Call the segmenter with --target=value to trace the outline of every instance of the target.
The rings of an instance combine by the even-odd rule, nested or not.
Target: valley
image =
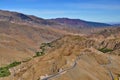
[[[91,22],[78,19],[60,18],[52,19],[45,19],[34,16],[24,14],[16,12],[6,11],[0,10],[0,80],[117,80],[120,76],[120,42],[120,26],[116,26],[110,25],[105,23]]]

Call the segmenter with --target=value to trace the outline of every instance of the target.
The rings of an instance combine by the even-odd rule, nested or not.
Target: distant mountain
[[[108,29],[108,28],[103,30],[99,32],[98,31],[98,35],[101,35],[105,37],[105,38],[110,36],[114,37],[112,36],[119,38],[120,34],[120,26],[118,27],[112,27]]]
[[[78,19],[74,19],[64,18],[48,19],[45,19],[41,18],[31,15],[26,15],[21,13],[8,11],[0,10],[0,21],[6,21],[18,23],[23,23],[27,24],[28,23],[33,25],[37,24],[38,25],[49,25],[47,26],[53,25],[51,26],[55,25],[59,25],[59,27],[70,27],[68,28],[73,27],[78,29],[79,28],[86,28],[91,27],[89,28],[94,27],[101,27],[112,26],[110,24],[95,22],[91,22]]]
[[[110,80],[111,76],[108,75],[111,74],[116,76],[120,74],[120,27],[106,27],[111,25],[103,23],[91,22],[78,19],[59,18],[55,19],[44,19],[34,16],[22,14],[22,13],[6,11],[0,10],[0,80],[22,80],[41,80],[42,78],[45,80],[44,76],[48,75],[48,79],[61,80]],[[21,63],[18,67],[14,67],[14,62],[13,64],[14,61],[16,66],[16,62],[21,62]],[[90,34],[91,31],[96,31],[96,33]],[[90,35],[86,35],[85,33],[89,33],[89,34]],[[10,76],[6,76],[6,72],[8,75]],[[13,66],[14,68],[13,68],[9,66]],[[108,66],[109,70],[107,68]]]
[[[37,16],[30,15],[26,15],[21,13],[8,11],[0,10],[0,21],[6,21],[18,23],[25,23],[34,24],[32,25],[36,24],[45,25],[49,25],[54,24],[54,23],[41,18],[35,17]]]
[[[96,22],[91,22],[78,19],[74,19],[64,18],[57,18],[55,19],[50,19],[50,20],[61,24],[64,25],[71,27],[85,28],[88,27],[101,27],[112,26],[109,24]]]
[[[120,23],[116,24],[113,25],[115,26],[120,26]]]

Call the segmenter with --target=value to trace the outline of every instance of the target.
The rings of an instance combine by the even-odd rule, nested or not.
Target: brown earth
[[[87,33],[93,32],[95,31],[101,31],[93,34],[88,35],[84,34],[83,33],[81,37],[81,29],[80,31],[76,29],[70,28],[67,27],[69,26],[64,26],[57,23],[56,23],[33,16],[26,15],[14,12],[5,12],[5,15],[4,10],[0,15],[0,27],[0,66],[5,66],[5,65],[15,61],[23,61],[23,60],[31,58],[31,60],[11,69],[10,68],[11,74],[11,75],[7,77],[4,78],[0,78],[0,80],[36,80],[40,78],[41,76],[50,75],[57,73],[60,69],[65,69],[70,68],[72,63],[73,64],[75,59],[80,55],[80,60],[77,61],[77,65],[73,68],[66,72],[62,75],[52,78],[54,80],[110,80],[111,77],[107,68],[108,67],[113,74],[114,78],[115,77],[119,74],[120,74],[120,61],[119,63],[120,57],[119,58],[120,52],[120,31],[119,27],[117,28],[107,28],[103,30],[105,28],[97,28],[91,29],[87,31],[87,29],[82,29],[83,32]],[[54,46],[52,47],[46,47],[45,50],[45,55],[41,56],[40,57],[32,58],[35,52],[39,50],[40,45],[45,42],[51,42],[50,45]],[[109,49],[113,50],[106,53],[100,51],[98,50],[103,48]],[[107,66],[110,62],[109,58],[109,54],[111,58],[111,65]]]
[[[0,65],[6,64],[6,61],[8,61],[7,63],[12,61],[16,61],[16,60],[28,57],[35,55],[35,53],[39,47],[41,43],[46,42],[48,42],[58,38],[64,35],[66,33],[63,31],[61,31],[50,28],[48,28],[44,26],[34,26],[36,27],[27,25],[11,23],[4,21],[0,21],[0,52],[1,50],[0,55]],[[1,57],[3,56],[1,55],[5,55],[6,59]],[[11,57],[9,56],[10,54],[11,56]],[[24,53],[24,57],[23,55]],[[3,60],[4,59],[6,60]]]
[[[113,74],[114,78],[115,77],[120,73],[119,66],[120,68],[120,61],[119,63],[120,57],[116,55],[114,55],[108,54],[97,50],[99,47],[97,46],[103,46],[104,48],[104,44],[99,44],[103,42],[94,39],[90,40],[89,38],[77,36],[66,36],[64,37],[52,42],[51,45],[55,47],[50,48],[46,48],[47,50],[44,56],[38,57],[33,59],[28,62],[24,63],[19,66],[18,66],[13,69],[10,70],[13,71],[14,76],[12,75],[6,78],[3,79],[7,80],[15,78],[13,79],[16,80],[36,80],[43,76],[57,73],[61,68],[64,69],[66,69],[70,67],[73,63],[77,56],[81,55],[80,58],[81,59],[77,61],[77,65],[73,68],[66,72],[62,75],[52,78],[52,80],[110,80],[111,78],[110,74],[107,68],[109,68]],[[111,60],[111,64],[109,66],[110,61],[109,59],[109,55],[110,55]],[[110,39],[109,44],[114,46],[115,45],[111,44],[111,40]],[[113,49],[113,51],[111,53],[115,51]],[[104,39],[105,43],[107,43],[106,42]],[[108,39],[107,41],[108,44]]]

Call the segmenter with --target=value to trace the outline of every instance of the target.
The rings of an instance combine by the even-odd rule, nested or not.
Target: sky
[[[2,10],[6,10],[19,12],[30,15],[34,15],[39,17],[47,19],[54,18],[66,18],[64,17],[75,19],[81,19],[89,21],[102,22],[111,23],[115,23],[120,22],[120,0],[0,0],[0,9]]]

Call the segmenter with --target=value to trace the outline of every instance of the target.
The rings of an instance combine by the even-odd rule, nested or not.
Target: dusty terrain
[[[47,20],[40,18],[39,18],[35,16],[27,15],[21,13],[15,12],[6,11],[0,10],[0,51],[1,49],[0,58],[0,66],[2,66],[9,63],[14,61],[21,60],[27,57],[32,57],[38,49],[41,43],[48,42],[52,41],[63,36],[67,34],[77,35],[81,35],[82,34],[78,33],[80,29],[76,28],[75,29],[71,28],[67,27],[69,26],[62,25],[56,22]],[[73,33],[76,32],[76,34]],[[24,57],[23,55],[24,53]]]
[[[3,79],[7,80],[11,79],[16,80],[35,80],[39,79],[43,76],[48,75],[48,76],[56,73],[61,69],[65,70],[66,69],[70,67],[74,62],[74,60],[78,57],[76,56],[80,56],[80,58],[77,62],[76,66],[73,68],[63,73],[62,74],[51,78],[53,80],[92,80],[110,80],[111,78],[110,73],[109,71],[110,70],[111,71],[113,76],[116,77],[117,77],[120,72],[119,66],[120,68],[120,61],[119,63],[120,58],[119,56],[115,54],[110,54],[115,52],[116,51],[115,46],[117,43],[115,42],[111,44],[111,40],[108,41],[108,40],[104,42],[104,44],[102,44],[103,41],[96,40],[94,39],[90,39],[85,37],[75,36],[71,36],[69,35],[52,42],[51,44],[53,47],[48,48],[47,46],[46,48],[46,52],[44,56],[41,56],[33,59],[28,62],[22,64],[18,66],[13,69],[11,69],[13,75],[10,76],[6,78]],[[102,47],[104,47],[113,49],[113,51],[111,52],[104,53],[98,50],[98,49]],[[105,45],[107,42],[108,44],[107,46]],[[109,45],[113,45],[112,47]],[[108,67],[110,69],[108,70]],[[118,47],[117,49],[119,49]],[[119,54],[119,51],[118,52]]]
[[[1,21],[0,24],[0,52],[1,50],[0,56],[2,60],[0,60],[1,62],[0,64],[1,66],[3,62],[4,64],[4,60],[2,59],[5,59],[5,64],[7,60],[8,61],[12,61],[14,60],[14,61],[20,58],[24,58],[28,57],[33,56],[35,52],[36,52],[39,47],[41,43],[46,42],[48,42],[58,38],[64,34],[64,32],[61,32],[56,30],[56,31],[53,29],[41,27],[36,27],[25,25],[12,23]],[[9,56],[10,54],[11,56],[10,58]],[[16,55],[18,54],[18,57]],[[2,56],[5,55],[5,57]],[[23,53],[21,54],[18,53]],[[7,55],[8,53],[9,55]],[[8,58],[6,57],[8,56]]]
[[[47,79],[50,80],[109,80],[113,77],[115,78],[119,76],[120,74],[120,61],[119,63],[120,57],[120,28],[118,27],[113,28],[113,27],[107,28],[109,27],[99,28],[89,28],[89,30],[86,28],[70,28],[74,24],[76,23],[76,26],[80,26],[80,20],[76,20],[78,21],[77,24],[73,19],[71,25],[68,19],[66,25],[66,20],[61,23],[57,22],[51,20],[47,20],[40,18],[34,16],[26,15],[20,13],[5,11],[0,11],[0,66],[3,67],[15,61],[19,61],[22,63],[21,64],[15,67],[10,68],[9,70],[11,74],[9,76],[5,77],[0,77],[0,80],[41,80],[50,76],[53,76]],[[41,53],[36,56],[35,56],[36,52]],[[85,34],[81,34],[81,31],[85,32],[83,33]],[[79,56],[79,60],[76,61],[76,60]],[[91,32],[95,32],[93,33],[91,35]],[[84,22],[84,26],[86,25]],[[88,28],[88,23],[87,26]],[[104,24],[107,25],[109,24]],[[57,74],[59,75],[54,75]]]

